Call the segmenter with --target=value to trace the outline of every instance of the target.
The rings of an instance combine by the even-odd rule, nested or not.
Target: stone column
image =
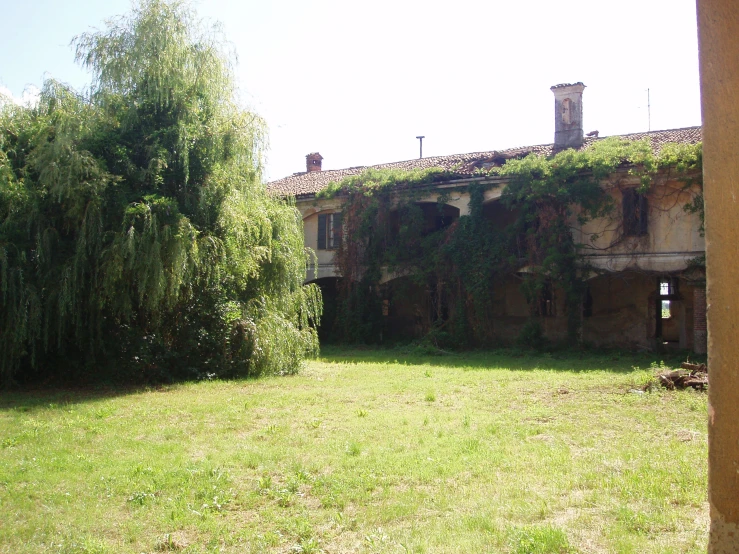
[[[709,466],[708,492],[711,522],[708,550],[709,554],[739,554],[739,296],[736,291],[739,281],[739,146],[739,3],[735,0],[697,0],[703,125],[704,188],[706,224],[709,379],[708,435],[709,439]]]
[[[704,354],[707,352],[707,331],[706,308],[706,290],[700,287],[693,288],[693,349],[695,353]]]

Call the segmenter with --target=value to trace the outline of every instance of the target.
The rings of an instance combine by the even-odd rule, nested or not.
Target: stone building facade
[[[573,236],[589,266],[595,269],[589,274],[587,295],[583,303],[582,340],[593,345],[647,349],[678,348],[706,352],[705,275],[701,265],[705,250],[700,214],[683,209],[702,191],[698,173],[694,184],[688,184],[668,169],[658,173],[647,195],[638,193],[640,181],[624,166],[600,183],[620,209],[616,216],[590,221],[583,226],[573,217],[571,224]],[[465,188],[473,183],[485,185],[484,216],[502,226],[511,220],[499,200],[507,183],[504,177],[481,174],[479,170],[501,165],[510,159],[521,158],[532,153],[548,156],[569,148],[582,149],[600,139],[596,132],[583,135],[583,83],[552,86],[555,99],[555,140],[552,144],[419,159],[376,165],[370,169],[417,169],[438,168],[453,171],[454,178],[413,191],[423,210],[437,210],[440,195],[444,197],[444,217],[454,219],[470,214],[470,194]],[[278,195],[293,196],[304,221],[305,244],[317,254],[309,269],[308,281],[320,284],[328,305],[334,300],[340,274],[334,259],[341,240],[342,197],[319,198],[315,195],[333,182],[364,172],[368,167],[321,171],[321,155],[313,152],[306,157],[306,171],[269,183],[268,189]],[[531,309],[520,290],[518,278],[513,277],[497,293],[491,315],[496,335],[502,342],[514,340],[531,316]],[[385,275],[383,279],[388,329],[409,337],[425,332],[416,315],[424,291],[409,294],[406,286],[401,296],[393,295],[394,282],[403,276]],[[693,144],[701,142],[701,127],[621,135],[626,140],[648,139],[655,153],[668,143]],[[554,293],[551,306],[540,319],[545,334],[554,341],[565,337],[567,330],[562,299]]]

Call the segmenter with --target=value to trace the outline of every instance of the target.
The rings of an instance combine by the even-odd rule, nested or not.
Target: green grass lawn
[[[648,355],[527,355],[480,353],[425,357],[398,350],[376,351],[325,350],[320,361],[311,362],[299,376],[242,381],[213,381],[142,390],[106,390],[0,393],[0,553],[284,552],[357,552],[650,553],[705,552],[708,529],[706,395],[694,392],[639,391],[650,375]]]

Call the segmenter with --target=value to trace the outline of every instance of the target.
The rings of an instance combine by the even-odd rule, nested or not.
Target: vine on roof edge
[[[667,143],[655,154],[648,139],[630,141],[614,137],[598,141],[581,150],[566,150],[551,156],[532,154],[520,159],[507,160],[502,166],[476,172],[480,176],[501,177],[506,184],[499,201],[512,223],[502,227],[484,215],[484,191],[501,184],[483,181],[463,184],[454,189],[441,191],[437,197],[439,219],[444,220],[444,207],[453,191],[467,191],[470,195],[470,212],[431,231],[424,228],[424,219],[430,216],[418,202],[429,194],[427,185],[447,181],[460,173],[436,168],[409,171],[372,169],[331,184],[315,196],[319,198],[343,197],[343,240],[335,258],[341,275],[337,312],[332,335],[339,342],[380,342],[387,337],[383,315],[383,302],[390,293],[388,285],[380,285],[384,275],[404,276],[391,285],[402,296],[408,296],[412,290],[424,290],[428,307],[419,323],[428,340],[441,347],[461,347],[488,344],[497,338],[490,313],[506,284],[516,279],[529,306],[530,319],[521,336],[528,343],[543,342],[540,323],[544,298],[563,307],[568,323],[568,340],[575,343],[580,335],[582,307],[587,277],[594,269],[587,264],[582,244],[575,243],[570,223],[584,224],[600,218],[611,221],[617,209],[613,198],[601,184],[618,169],[625,169],[628,175],[639,179],[638,192],[647,195],[658,194],[657,177],[661,174],[673,181],[682,182],[682,190],[691,196],[683,209],[702,215],[702,144]]]

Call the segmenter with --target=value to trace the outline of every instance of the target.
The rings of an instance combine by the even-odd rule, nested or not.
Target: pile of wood
[[[705,390],[708,385],[708,377],[707,366],[704,364],[695,364],[687,362],[683,362],[680,369],[661,372],[657,377],[661,385],[670,390],[679,389],[683,389],[691,387],[697,390]]]

